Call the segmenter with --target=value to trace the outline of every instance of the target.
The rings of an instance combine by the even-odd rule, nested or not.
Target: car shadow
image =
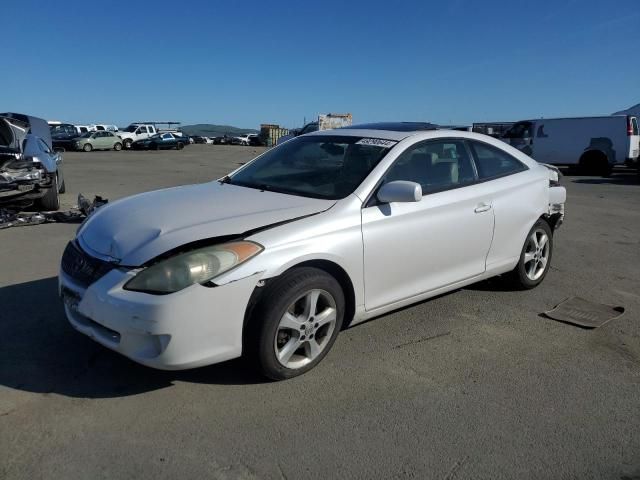
[[[503,276],[495,276],[467,286],[463,287],[464,290],[494,292],[516,292],[523,290]]]
[[[57,279],[53,277],[0,288],[0,305],[2,309],[0,324],[0,385],[26,391],[40,393],[55,393],[72,397],[91,398],[123,397],[172,386],[175,381],[227,385],[245,385],[269,382],[245,366],[241,360],[235,360],[207,367],[183,371],[160,371],[137,364],[97,343],[74,330],[67,321],[57,294]]]

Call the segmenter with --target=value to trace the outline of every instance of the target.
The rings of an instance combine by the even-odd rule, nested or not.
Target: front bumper
[[[123,286],[133,274],[115,268],[85,289],[61,270],[59,276],[59,292],[63,300],[67,318],[73,327],[103,345],[139,363],[155,368],[166,370],[176,370],[192,368],[216,363],[238,357],[242,354],[242,334],[245,311],[251,295],[259,280],[259,273],[228,284],[211,288],[195,284],[181,291],[167,295],[154,295],[124,290]]]

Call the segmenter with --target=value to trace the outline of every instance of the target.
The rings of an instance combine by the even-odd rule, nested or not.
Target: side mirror
[[[419,202],[422,198],[422,187],[418,183],[409,181],[393,181],[383,185],[379,190],[377,194],[377,198],[380,202],[387,203],[399,202],[403,203],[410,202]]]

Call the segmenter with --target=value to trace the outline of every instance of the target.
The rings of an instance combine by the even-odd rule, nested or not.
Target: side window
[[[167,133],[165,134],[163,134],[162,137],[164,139],[169,140],[173,137],[170,136],[172,135]]]
[[[495,147],[482,143],[474,141],[470,141],[470,143],[475,159],[480,179],[488,179],[495,178],[517,173],[528,169],[525,165],[521,162],[507,153]]]
[[[636,116],[631,118],[632,128],[632,134],[635,135],[639,135],[639,130]]]
[[[384,177],[383,183],[399,180],[412,181],[420,184],[424,194],[455,188],[470,184],[476,180],[475,172],[464,143],[459,140],[452,139],[450,140],[427,141],[410,147],[400,155],[394,164]]]

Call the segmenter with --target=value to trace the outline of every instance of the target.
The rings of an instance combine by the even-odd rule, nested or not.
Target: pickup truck
[[[133,142],[146,139],[158,133],[158,132],[155,126],[151,124],[141,124],[135,123],[130,125],[123,130],[117,132],[117,135],[122,139],[124,148],[130,149]]]

